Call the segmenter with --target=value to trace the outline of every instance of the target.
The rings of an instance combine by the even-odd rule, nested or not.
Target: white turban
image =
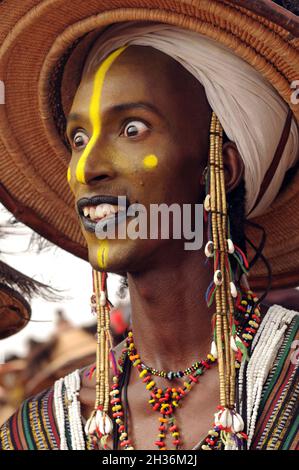
[[[150,46],[170,56],[187,69],[204,87],[209,104],[216,114],[228,138],[236,144],[245,166],[246,210],[247,215],[254,206],[263,179],[272,161],[286,121],[288,106],[272,86],[260,73],[230,50],[217,42],[198,33],[166,24],[127,22],[113,25],[99,36],[88,55],[84,66],[83,75],[96,69],[107,55],[117,48],[128,45]],[[249,217],[261,215],[275,199],[287,170],[295,164],[298,150],[299,141],[297,125],[293,117],[289,137],[279,164],[266,192]]]

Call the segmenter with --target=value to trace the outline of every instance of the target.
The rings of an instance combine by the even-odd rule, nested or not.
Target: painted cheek
[[[108,240],[103,240],[102,242],[101,240],[97,253],[97,259],[98,265],[101,269],[105,269],[107,267],[109,248],[109,244]]]
[[[156,168],[158,164],[158,157],[152,154],[145,157],[144,157],[143,161],[143,165],[145,169],[150,170]]]

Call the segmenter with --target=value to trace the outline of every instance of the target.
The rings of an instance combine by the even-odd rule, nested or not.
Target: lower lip
[[[108,232],[109,228],[111,228],[125,221],[127,217],[126,212],[117,212],[116,214],[106,217],[98,221],[93,221],[83,215],[81,215],[81,219],[84,227],[86,230],[95,234],[96,226],[98,231],[103,229]]]

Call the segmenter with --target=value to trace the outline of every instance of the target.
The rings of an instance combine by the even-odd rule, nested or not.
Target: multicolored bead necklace
[[[173,438],[173,444],[177,450],[181,447],[182,441],[178,426],[174,415],[175,409],[180,406],[180,402],[190,391],[193,387],[193,385],[198,383],[198,378],[217,361],[211,354],[207,354],[207,359],[195,363],[184,371],[172,372],[158,371],[148,367],[142,362],[134,344],[132,331],[129,331],[125,347],[118,362],[122,370],[126,356],[127,354],[133,366],[137,368],[139,372],[139,376],[146,385],[146,390],[150,391],[150,398],[148,402],[154,410],[160,413],[159,419],[158,438],[154,443],[161,450],[166,450],[165,438],[168,431],[170,432]],[[128,437],[128,433],[123,420],[123,412],[121,402],[119,386],[119,376],[114,375],[112,389],[110,393],[112,397],[111,401],[113,417],[118,425],[118,432],[120,433],[121,449],[128,450],[134,449],[132,442]],[[176,388],[166,387],[163,389],[157,387],[155,382],[152,378],[152,370],[154,370],[155,375],[168,378],[170,381],[176,377],[181,378],[187,375],[188,379],[184,381],[181,387]]]

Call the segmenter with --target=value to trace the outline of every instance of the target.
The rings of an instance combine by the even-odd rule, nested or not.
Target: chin
[[[88,252],[89,262],[94,269],[98,271],[108,272],[120,275],[124,275],[126,273],[132,268],[132,264],[135,264],[136,269],[136,241],[128,240],[99,240],[95,238],[94,240],[88,240]]]

